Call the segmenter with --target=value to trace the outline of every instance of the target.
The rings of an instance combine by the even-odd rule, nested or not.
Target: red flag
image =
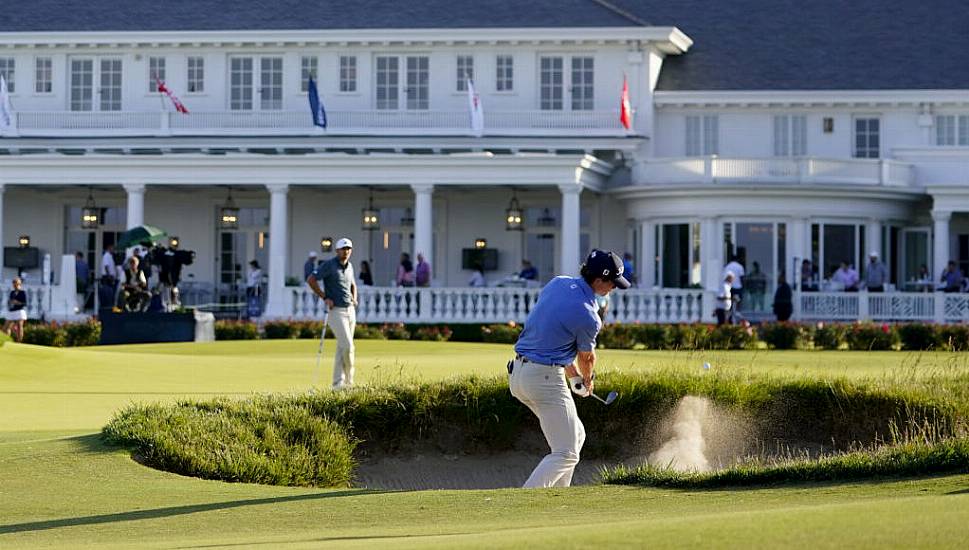
[[[624,79],[621,97],[620,120],[623,127],[628,130],[631,129],[631,107],[629,97],[629,92],[627,79],[624,74]]]
[[[176,111],[183,114],[189,114],[188,110],[185,106],[167,87],[163,81],[156,79],[158,92],[165,94],[170,98]]]

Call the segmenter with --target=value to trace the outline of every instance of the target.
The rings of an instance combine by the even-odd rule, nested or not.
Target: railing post
[[[801,158],[797,160],[798,174],[798,183],[807,183],[813,180],[811,160],[810,158]]]
[[[858,299],[858,319],[861,321],[866,321],[870,320],[869,305],[869,293],[867,290],[863,290],[857,293]]]
[[[879,159],[879,184],[884,186],[885,185],[889,185],[891,176],[890,171],[891,165],[887,159]]]
[[[164,136],[171,136],[170,123],[170,113],[166,111],[162,111],[160,114],[160,127],[159,135]]]
[[[716,157],[710,156],[704,157],[704,182],[710,184],[714,183],[714,178],[713,171],[714,169],[713,164]]]
[[[802,292],[799,288],[793,292],[793,299],[792,320],[800,322],[802,314]]]
[[[934,319],[937,324],[945,324],[945,304],[946,294],[939,292],[933,292],[934,300]]]
[[[423,323],[428,323],[432,321],[433,317],[433,296],[430,288],[420,288],[418,292],[419,316],[419,321]]]

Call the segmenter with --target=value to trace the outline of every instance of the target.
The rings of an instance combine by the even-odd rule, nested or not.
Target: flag
[[[156,79],[158,92],[162,93],[168,96],[177,112],[184,114],[189,114],[188,110],[185,106],[167,87],[163,81]]]
[[[483,109],[479,95],[475,90],[472,79],[467,79],[467,86],[471,128],[475,136],[480,137],[483,135],[484,127],[484,120]]]
[[[6,81],[5,80],[4,75],[0,75],[0,130],[6,130],[12,128],[13,124],[13,113],[11,105]]]
[[[308,99],[314,125],[325,129],[327,126],[327,118],[324,106],[320,99],[316,83],[310,75],[308,83]]]
[[[627,79],[625,75],[624,76],[623,87],[621,96],[620,121],[623,127],[628,130],[631,129],[631,107],[629,97],[629,92]]]

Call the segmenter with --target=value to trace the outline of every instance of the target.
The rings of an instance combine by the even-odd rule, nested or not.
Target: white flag
[[[3,75],[0,75],[0,130],[7,130],[13,127],[13,113],[10,101],[7,85]]]
[[[475,89],[472,80],[468,79],[467,83],[471,128],[474,136],[480,137],[483,135],[484,127],[484,120],[483,109],[480,98]]]

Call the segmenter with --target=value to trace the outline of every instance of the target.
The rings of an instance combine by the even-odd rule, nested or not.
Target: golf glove
[[[574,376],[569,378],[569,386],[573,393],[582,397],[588,397],[591,393],[590,388],[586,387],[583,380],[582,376]],[[593,380],[596,378],[593,372],[592,379]]]

